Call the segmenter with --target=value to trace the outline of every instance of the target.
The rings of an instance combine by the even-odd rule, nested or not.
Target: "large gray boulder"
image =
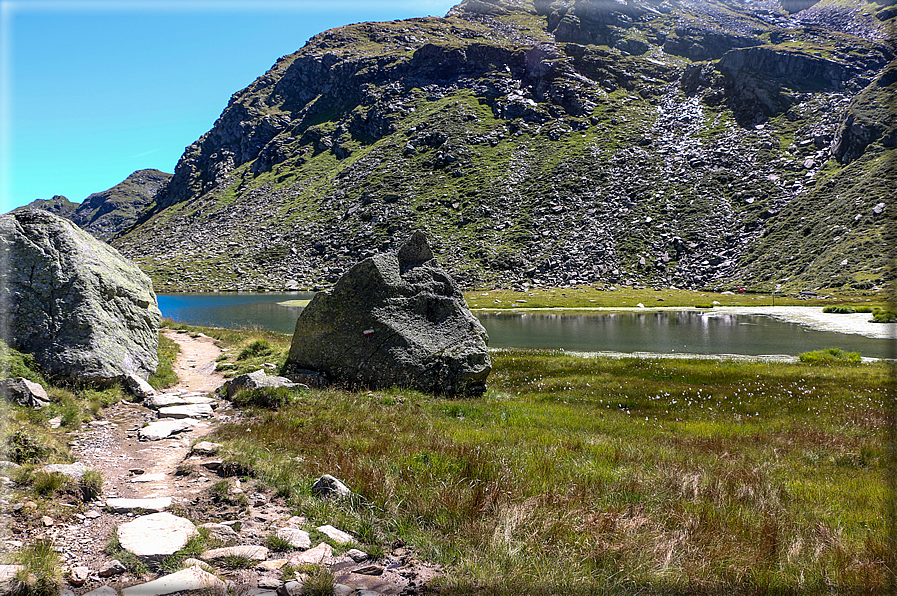
[[[407,386],[429,393],[449,395],[482,393],[492,366],[486,345],[487,332],[469,310],[463,296],[447,273],[438,265],[423,233],[414,233],[398,251],[376,255],[357,264],[341,278],[331,290],[317,294],[298,318],[284,373],[288,377],[291,371],[306,369],[319,372],[331,380],[352,386],[357,385],[372,387]]]
[[[161,318],[150,279],[133,263],[120,255],[115,249],[96,239],[68,221],[43,210],[25,210],[0,216],[0,337],[19,351],[33,354],[44,373],[51,376],[83,380],[108,381],[129,373],[145,378],[157,368],[158,331]]]

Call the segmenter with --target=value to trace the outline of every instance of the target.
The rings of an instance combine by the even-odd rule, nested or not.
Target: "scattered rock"
[[[304,564],[320,564],[331,558],[333,554],[332,546],[325,542],[324,542],[313,548],[297,554],[290,558],[289,564],[295,567]]]
[[[159,560],[176,552],[185,546],[192,537],[199,533],[193,523],[186,519],[165,512],[161,512],[139,517],[132,521],[120,525],[117,529],[117,535],[122,548],[144,560]]]
[[[43,210],[29,209],[0,216],[0,245],[5,266],[0,269],[0,286],[18,299],[0,301],[0,318],[9,322],[2,329],[3,339],[13,348],[32,355],[46,374],[59,377],[109,382],[131,372],[145,377],[155,372],[158,362],[158,331],[161,318],[150,279],[133,263],[120,255],[117,251],[66,220]]]
[[[98,573],[99,577],[106,578],[121,574],[127,571],[127,567],[122,562],[117,559],[115,559],[102,566]]]
[[[304,369],[317,371],[329,378],[347,384],[375,387],[401,385],[436,394],[482,394],[485,390],[485,380],[491,370],[491,363],[486,344],[486,330],[470,312],[463,296],[447,273],[439,267],[423,233],[417,231],[396,252],[380,254],[360,262],[341,278],[331,290],[318,293],[299,316],[286,366],[287,371]]]
[[[312,493],[321,498],[335,497],[340,498],[349,498],[352,494],[351,490],[343,483],[332,475],[326,474],[316,480],[312,487]]]
[[[299,596],[303,594],[303,584],[297,581],[288,581],[282,586],[278,590],[278,596]]]
[[[89,468],[79,461],[71,464],[52,464],[42,467],[39,471],[49,474],[53,473],[57,473],[76,480],[80,480],[89,469]]]
[[[90,576],[90,571],[89,567],[83,566],[77,566],[70,569],[69,580],[68,580],[70,584],[76,587],[82,586],[86,583]]]
[[[292,387],[307,387],[298,383],[296,383],[287,378],[278,376],[268,376],[264,370],[260,369],[252,373],[240,375],[228,381],[223,385],[222,390],[227,399],[231,399],[236,392],[242,390],[249,390],[261,388]]]
[[[146,474],[138,475],[128,480],[129,483],[144,483],[157,482],[164,481],[167,475],[163,473],[157,473],[155,474]]]
[[[271,559],[264,561],[260,562],[255,568],[261,571],[275,571],[281,568],[289,562],[289,559]]]
[[[268,548],[258,545],[242,545],[213,549],[205,552],[200,555],[200,559],[207,561],[230,557],[239,557],[252,560],[263,561],[268,557]]]
[[[49,405],[50,399],[42,385],[21,377],[15,378],[0,379],[0,396],[7,401],[13,403],[23,406],[39,409]]]
[[[206,523],[199,526],[200,529],[207,529],[209,539],[215,541],[223,543],[229,543],[237,541],[239,537],[236,531],[228,525],[216,523]]]
[[[285,540],[293,547],[299,549],[307,549],[311,547],[311,542],[309,533],[303,530],[296,528],[291,528],[287,527],[278,529],[276,534],[278,538]]]
[[[160,497],[156,498],[113,498],[107,499],[105,504],[113,513],[126,513],[139,510],[154,513],[158,513],[171,506],[172,500],[170,497]]]
[[[361,575],[378,576],[382,575],[386,568],[378,565],[368,565],[352,570],[352,573],[360,574]]]
[[[220,448],[221,444],[205,441],[195,444],[192,448],[192,453],[205,456],[211,456],[216,454]]]
[[[5,594],[9,593],[11,590],[13,582],[15,579],[17,574],[25,568],[20,565],[0,565],[0,593]]]
[[[350,557],[353,561],[357,563],[363,561],[367,559],[369,555],[358,549],[354,548],[347,551],[346,555]]]
[[[225,589],[225,584],[215,576],[205,571],[198,566],[193,566],[147,583],[126,588],[122,592],[122,596],[162,596],[175,593],[223,593]]]
[[[132,393],[136,397],[140,400],[144,400],[153,396],[156,394],[155,389],[144,379],[132,372],[122,376],[122,382],[126,389]]]
[[[336,542],[340,544],[350,544],[355,542],[355,539],[349,534],[330,525],[324,525],[317,527],[317,530]]]

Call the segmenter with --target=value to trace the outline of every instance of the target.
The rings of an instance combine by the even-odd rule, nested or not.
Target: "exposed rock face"
[[[7,323],[0,332],[4,340],[17,350],[32,354],[45,373],[51,376],[89,380],[110,380],[131,372],[145,378],[157,368],[158,331],[161,317],[149,278],[111,247],[97,240],[68,221],[44,211],[28,210],[0,216],[0,319]]]
[[[317,294],[299,317],[285,370],[293,368],[315,370],[334,380],[351,385],[378,387],[397,385],[437,394],[479,394],[484,391],[486,378],[491,370],[486,331],[470,312],[462,295],[452,280],[438,265],[424,235],[418,231],[396,252],[377,255],[359,263],[340,279],[332,290]]]
[[[877,141],[885,147],[892,148],[897,147],[897,124],[893,113],[894,99],[897,94],[897,61],[893,61],[879,77],[851,102],[833,143],[832,154],[841,162],[848,163],[860,157],[869,145]]]
[[[135,171],[119,184],[105,191],[94,193],[85,199],[70,217],[73,222],[96,237],[107,242],[137,222],[140,215],[151,206],[155,198],[167,183],[172,175],[153,169]]]

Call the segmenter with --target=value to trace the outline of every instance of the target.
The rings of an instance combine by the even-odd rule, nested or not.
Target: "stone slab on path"
[[[173,554],[185,546],[192,537],[198,535],[198,531],[195,525],[188,520],[165,512],[161,512],[139,517],[118,527],[116,531],[121,547],[141,559],[153,561],[162,559]]]
[[[171,506],[173,500],[169,497],[158,497],[156,498],[111,498],[106,500],[106,507],[110,509],[115,513],[126,513],[139,510],[154,513],[161,512]]]
[[[209,404],[189,404],[185,405],[178,405],[159,408],[159,416],[165,418],[181,419],[194,418],[206,418],[213,415],[213,410]]]
[[[177,420],[173,419],[160,420],[149,424],[138,431],[138,439],[146,441],[153,441],[166,439],[172,435],[189,430],[200,423],[194,419],[186,418]]]
[[[268,551],[266,547],[258,545],[242,545],[213,549],[202,553],[199,558],[205,561],[211,561],[224,558],[233,557],[245,558],[250,560],[263,561],[267,559]]]
[[[224,593],[225,584],[215,576],[203,570],[198,566],[193,566],[147,583],[126,588],[122,592],[122,596],[163,596],[168,594],[181,593],[192,594],[190,593],[213,594]]]
[[[159,394],[145,400],[142,405],[152,409],[158,409],[164,407],[179,405],[187,405],[189,402],[179,395],[171,394]]]
[[[129,483],[142,483],[159,482],[164,481],[167,477],[167,475],[163,473],[154,473],[152,474],[144,474],[133,477],[128,480]]]

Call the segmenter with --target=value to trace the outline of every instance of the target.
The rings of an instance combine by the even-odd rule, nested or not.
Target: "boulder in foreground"
[[[299,317],[284,371],[288,377],[291,371],[306,369],[319,372],[329,379],[352,386],[405,386],[429,393],[449,395],[483,393],[491,365],[486,343],[488,339],[485,329],[470,312],[463,296],[447,273],[438,265],[423,233],[414,233],[398,251],[375,255],[357,264],[341,278],[331,290],[317,294]]]
[[[96,239],[67,220],[42,210],[24,210],[0,216],[0,318],[5,324],[0,330],[0,336],[14,349],[32,354],[44,373],[51,376],[88,381],[110,381],[131,372],[145,379],[157,369],[158,332],[161,316],[150,279],[132,262],[121,256],[115,249]]]

